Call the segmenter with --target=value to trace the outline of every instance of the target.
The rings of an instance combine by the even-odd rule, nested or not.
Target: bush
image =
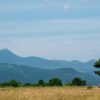
[[[38,85],[44,87],[45,86],[45,82],[43,80],[39,80],[38,83]]]
[[[3,87],[8,87],[9,85],[9,83],[7,82],[3,83],[1,83],[0,86]]]
[[[92,86],[88,86],[87,89],[92,89],[94,87]]]
[[[86,86],[86,81],[84,80],[79,79],[81,78],[74,78],[72,81],[72,86]]]
[[[98,85],[98,88],[100,88],[100,85]]]
[[[11,80],[10,82],[9,80],[9,86],[16,87],[18,87],[22,85],[21,83],[15,80]]]
[[[48,85],[51,86],[62,86],[62,81],[61,80],[57,78],[54,78],[50,80],[49,81]]]

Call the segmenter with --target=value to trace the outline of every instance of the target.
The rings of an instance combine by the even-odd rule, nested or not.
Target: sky
[[[87,61],[93,59],[98,59],[100,56],[100,0],[0,0],[0,49],[2,49],[6,48],[23,57],[24,56],[36,56],[45,58],[49,59],[68,60],[74,60]]]

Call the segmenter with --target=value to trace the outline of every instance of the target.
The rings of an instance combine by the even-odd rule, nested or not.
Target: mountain
[[[47,70],[48,69],[43,69],[32,67],[22,65],[8,64],[0,64],[0,82],[6,82],[13,79],[17,79],[16,80],[24,83],[27,82],[35,83],[39,81],[37,80],[43,79],[46,83],[49,79],[54,78],[60,78],[63,82],[64,83],[71,82],[73,78],[78,77],[79,77],[86,80],[89,85],[96,85],[100,83],[100,78],[98,77],[97,77],[90,75],[82,73],[79,72],[71,68],[66,68]]]
[[[2,49],[4,50],[0,50],[0,82],[3,82],[9,80],[14,79],[18,80],[22,82],[36,82],[40,79],[47,81],[52,78],[57,77],[62,79],[64,81],[62,82],[67,82],[71,81],[74,77],[81,77],[83,79],[87,80],[88,84],[96,84],[100,83],[100,78],[94,74],[95,67],[94,69],[93,66],[94,62],[95,64],[95,60],[91,60],[88,62],[82,62],[74,60],[75,61],[58,60],[50,60],[38,57],[22,57],[18,56],[9,50],[7,49]]]
[[[88,73],[92,74],[90,73],[94,74],[94,70],[93,65],[95,62],[95,60],[92,60],[88,62],[73,61],[57,60],[50,60],[38,57],[33,57],[35,56],[31,57],[22,57],[18,56],[10,51],[11,50],[5,49],[1,50],[0,51],[0,63],[7,63],[20,65],[24,65],[38,68],[47,69],[51,69],[66,68],[72,68],[80,72]]]

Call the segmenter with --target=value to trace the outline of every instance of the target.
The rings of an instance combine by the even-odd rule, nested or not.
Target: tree
[[[99,60],[95,62],[94,67],[96,68],[100,68],[100,58]],[[95,71],[96,74],[100,76],[100,71]]]
[[[15,80],[11,80],[10,82],[9,80],[9,86],[16,87],[22,86],[21,85],[21,83]]]
[[[39,80],[38,83],[38,85],[44,87],[45,86],[45,82],[43,80]]]
[[[49,81],[48,85],[51,86],[62,86],[62,81],[61,80],[57,78],[54,78],[50,80]]]
[[[7,82],[3,83],[1,83],[0,86],[4,87],[8,87],[9,85],[9,83]]]
[[[84,80],[79,79],[81,78],[74,78],[72,81],[72,85],[75,86],[86,86],[86,81]]]

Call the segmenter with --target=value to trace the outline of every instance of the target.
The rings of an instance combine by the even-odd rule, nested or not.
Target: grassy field
[[[86,87],[60,87],[62,88],[58,87],[47,87],[43,88],[0,88],[0,100],[100,100],[100,88],[87,89]]]

